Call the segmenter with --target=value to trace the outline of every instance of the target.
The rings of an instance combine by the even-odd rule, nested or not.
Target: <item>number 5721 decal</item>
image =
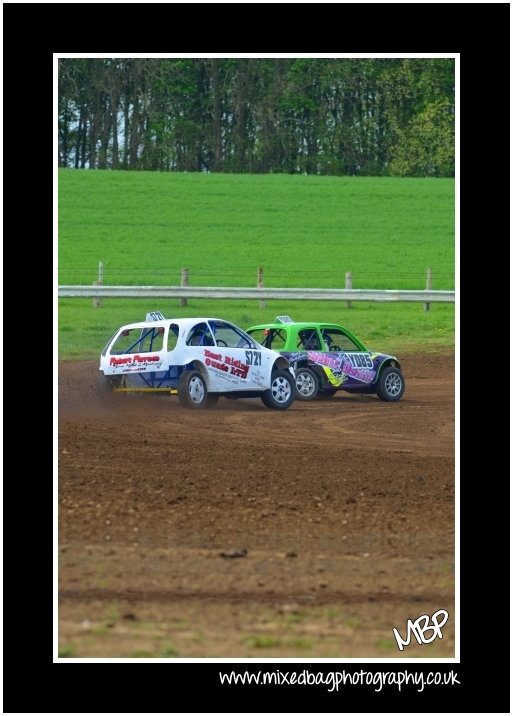
[[[246,360],[246,364],[251,365],[261,365],[261,352],[253,350],[245,350]]]

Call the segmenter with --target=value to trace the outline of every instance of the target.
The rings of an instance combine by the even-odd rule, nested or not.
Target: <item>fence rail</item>
[[[99,299],[106,298],[174,298],[253,299],[262,301],[267,299],[296,300],[329,300],[397,302],[401,301],[427,303],[441,302],[450,303],[455,302],[455,290],[383,290],[361,289],[274,288],[226,287],[143,286],[61,285],[58,289],[58,298],[86,297]]]

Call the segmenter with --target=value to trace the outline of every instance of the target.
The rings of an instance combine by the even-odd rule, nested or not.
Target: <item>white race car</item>
[[[159,393],[177,394],[181,403],[187,407],[198,408],[215,405],[220,397],[235,398],[260,397],[266,407],[276,409],[286,409],[293,403],[296,391],[294,374],[287,359],[274,350],[263,347],[236,325],[218,318],[166,318],[159,312],[147,313],[145,321],[126,325],[119,328],[101,353],[99,390],[102,395],[117,393]]]

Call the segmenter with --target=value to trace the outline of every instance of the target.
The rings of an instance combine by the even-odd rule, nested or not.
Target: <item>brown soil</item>
[[[114,405],[105,408],[96,397],[97,362],[59,364],[59,654],[84,658],[172,657],[185,658],[442,658],[455,656],[454,558],[454,355],[450,354],[403,356],[407,392],[400,403],[383,403],[375,397],[340,393],[330,401],[296,402],[285,412],[269,410],[258,400],[221,401],[210,411],[191,411],[181,406],[175,396],[120,396]],[[444,608],[450,614],[442,636],[427,644],[412,643],[399,652],[392,629],[405,636],[407,621]]]

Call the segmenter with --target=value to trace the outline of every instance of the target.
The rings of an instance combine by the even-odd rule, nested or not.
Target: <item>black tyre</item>
[[[183,372],[178,382],[177,391],[179,400],[184,406],[195,409],[200,409],[205,408],[208,402],[208,397],[207,388],[205,380],[199,371],[193,370]]]
[[[405,387],[404,377],[400,369],[392,366],[386,366],[381,372],[378,381],[376,391],[379,398],[384,401],[391,402],[399,401],[403,395]]]
[[[112,402],[116,388],[122,387],[124,378],[122,376],[108,375],[101,373],[97,382],[97,395],[105,402]]]
[[[315,398],[319,389],[319,379],[313,370],[307,367],[299,367],[296,371],[295,379],[296,387],[296,398],[303,401],[309,401]]]
[[[296,395],[295,381],[291,373],[287,370],[276,370],[272,372],[271,387],[262,394],[262,401],[266,407],[273,409],[283,410],[288,408],[293,402]]]
[[[207,407],[210,408],[217,406],[220,397],[219,394],[213,393],[208,393],[207,398]]]
[[[333,398],[338,391],[338,389],[334,388],[327,388],[320,391],[319,391],[318,395],[318,399],[327,400]]]

